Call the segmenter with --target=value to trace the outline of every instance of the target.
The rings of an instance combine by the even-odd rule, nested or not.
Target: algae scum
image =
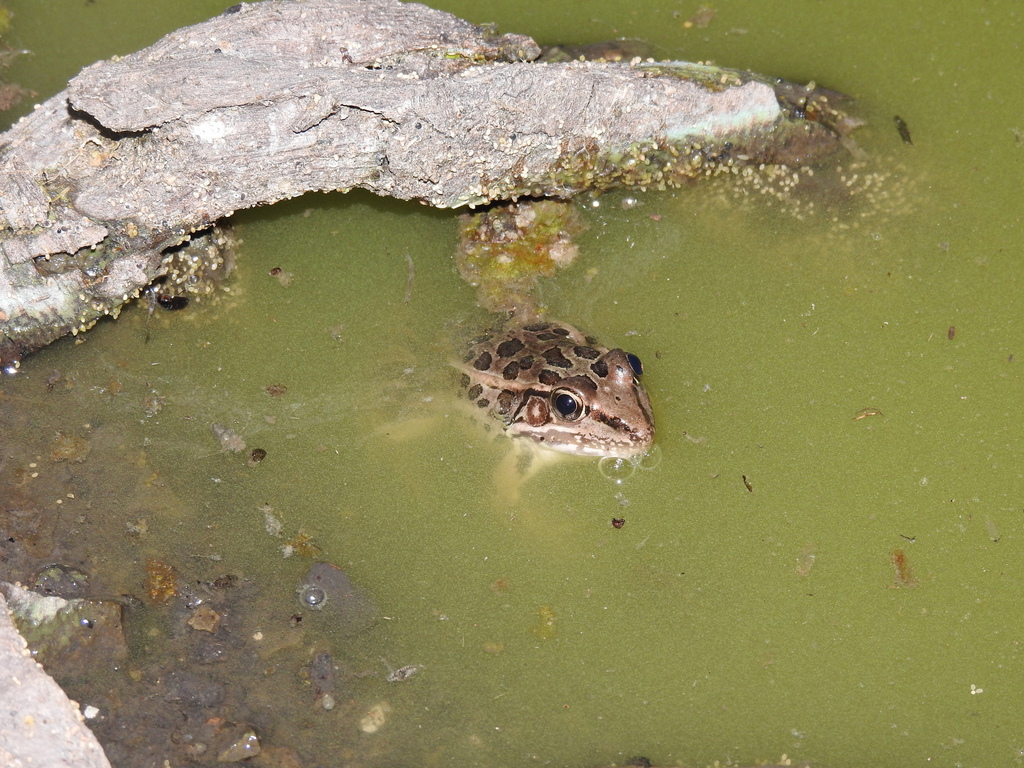
[[[459,234],[453,215],[362,195],[309,197],[237,217],[240,257],[230,288],[176,311],[142,305],[26,359],[18,376],[0,381],[0,574],[43,592],[119,606],[121,616],[88,615],[104,666],[55,649],[48,663],[73,698],[99,711],[91,723],[115,765],[214,764],[221,758],[271,765],[621,765],[640,754],[663,766],[809,759],[818,765],[1013,765],[1024,759],[1024,732],[1016,715],[1024,679],[1021,643],[1024,449],[1019,432],[1021,329],[1021,96],[992,79],[1017,61],[1022,11],[1009,2],[918,15],[873,4],[843,9],[719,8],[705,26],[688,25],[698,8],[590,6],[583,20],[531,5],[445,8],[544,39],[641,37],[676,54],[817,82],[857,95],[868,126],[854,135],[871,160],[835,178],[866,192],[848,203],[828,190],[796,198],[778,183],[716,181],[671,193],[603,196],[580,212],[579,258],[537,291],[548,312],[641,356],[659,430],[660,466],[614,485],[589,461],[569,461],[538,472],[512,506],[495,499],[495,473],[507,449],[461,415],[448,398],[450,346],[490,319],[450,261]],[[191,18],[168,19],[59,67],[43,36],[16,42],[36,54],[15,61],[9,79],[41,93],[95,58],[135,50],[170,29],[222,10],[195,6]],[[118,28],[132,4],[67,4],[76,30]],[[15,24],[25,35],[48,20],[15,5]],[[892,115],[901,115],[914,144],[904,144]],[[53,59],[60,73],[32,74]]]

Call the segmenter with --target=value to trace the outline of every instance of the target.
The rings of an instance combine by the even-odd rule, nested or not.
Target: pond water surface
[[[644,755],[658,765],[805,760],[824,766],[995,766],[1024,762],[1024,438],[1019,427],[1024,384],[1024,300],[1021,295],[1024,98],[1019,71],[1024,10],[1020,3],[720,3],[707,27],[685,26],[700,4],[681,2],[434,2],[435,6],[549,43],[642,37],[667,58],[703,59],[827,86],[854,95],[868,124],[855,137],[873,159],[860,173],[882,174],[871,194],[798,212],[718,183],[636,196],[640,205],[623,207],[621,193],[587,203],[580,261],[541,289],[550,313],[642,356],[658,423],[661,464],[615,486],[589,461],[567,461],[537,473],[513,503],[497,498],[495,473],[507,452],[452,406],[448,363],[453,343],[489,320],[454,270],[455,215],[363,194],[310,196],[236,217],[240,259],[229,292],[175,313],[135,306],[76,341],[66,339],[25,360],[18,376],[2,381],[4,483],[51,513],[79,544],[32,540],[81,562],[112,595],[143,595],[147,558],[206,579],[230,572],[249,584],[258,600],[232,625],[255,663],[239,672],[264,743],[293,747],[305,765],[597,766]],[[9,77],[47,97],[90,61],[136,50],[181,25],[219,13],[226,3],[14,1],[14,43],[34,51],[17,62]],[[374,627],[354,634],[299,604],[295,591],[314,557],[339,565],[372,599],[380,615]],[[325,649],[339,665],[338,707],[317,707],[300,669]],[[133,670],[174,630],[154,609],[140,609],[129,632]],[[230,428],[268,455],[257,467],[219,447],[210,424]],[[56,432],[84,439],[92,448],[80,463],[52,460]],[[387,682],[388,667],[423,665],[410,680]],[[304,533],[320,553],[281,551]],[[371,710],[386,720],[374,734],[359,725]],[[906,120],[914,145],[902,142],[892,117]],[[416,270],[408,303],[409,256]]]

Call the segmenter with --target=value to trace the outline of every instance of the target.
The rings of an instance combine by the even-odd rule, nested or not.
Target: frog
[[[642,382],[643,365],[639,357],[620,348],[610,349],[571,325],[557,321],[525,322],[507,321],[496,330],[473,338],[464,357],[455,366],[459,372],[462,397],[511,438],[554,452],[592,457],[632,459],[647,452],[653,444],[655,429],[650,399]]]

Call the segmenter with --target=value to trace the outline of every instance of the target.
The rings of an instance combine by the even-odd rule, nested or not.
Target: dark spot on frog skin
[[[600,352],[592,347],[582,346],[575,346],[573,349],[574,354],[578,357],[589,360],[594,360],[600,356]]]
[[[464,389],[470,386],[471,380],[468,374],[462,374],[460,380],[460,386]]]
[[[524,325],[524,330],[531,332],[538,332],[546,330],[551,326],[546,323],[537,323],[525,326]]]
[[[480,384],[475,384],[467,390],[467,395],[468,399],[473,400],[479,398],[482,393],[483,389]]]
[[[528,370],[533,367],[535,360],[532,355],[526,355],[521,358],[517,361],[521,370]]]
[[[590,366],[592,371],[600,378],[607,378],[609,370],[606,362],[602,360],[598,360]]]
[[[474,361],[473,366],[476,369],[482,371],[487,370],[491,367],[492,359],[490,353],[485,351]]]
[[[556,367],[568,369],[572,367],[572,363],[561,351],[558,347],[551,347],[546,350],[541,355],[548,364]]]
[[[561,377],[557,372],[550,370],[542,370],[538,377],[540,383],[546,386],[552,386],[561,381]]]
[[[502,375],[505,380],[515,380],[518,376],[520,372],[520,367],[518,363],[512,360],[502,371]]]
[[[482,398],[477,401],[477,406],[481,408],[485,408],[489,406],[489,402],[486,398]]]
[[[497,352],[499,358],[506,358],[514,356],[524,348],[524,344],[519,338],[511,338],[498,345]]]

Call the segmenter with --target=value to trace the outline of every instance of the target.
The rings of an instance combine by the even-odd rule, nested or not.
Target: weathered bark
[[[85,68],[63,92],[45,102],[0,138],[0,364],[7,368],[24,354],[117,310],[160,273],[163,251],[233,211],[318,190],[362,189],[442,207],[473,205],[527,195],[566,197],[587,188],[629,184],[656,186],[750,162],[807,162],[837,148],[836,115],[823,92],[789,88],[751,74],[687,64],[530,64],[540,51],[530,38],[493,32],[424,6],[389,0],[273,0],[233,7],[215,19],[171,34],[146,50]]]

